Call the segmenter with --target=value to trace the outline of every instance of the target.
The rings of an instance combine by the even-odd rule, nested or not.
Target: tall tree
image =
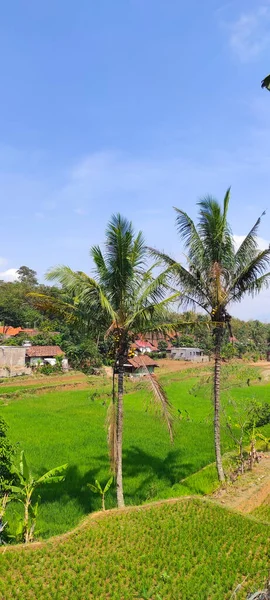
[[[154,279],[153,272],[154,266],[149,269],[146,267],[147,251],[142,233],[135,235],[132,224],[119,214],[113,216],[107,227],[105,243],[105,253],[103,254],[99,246],[92,247],[91,253],[95,266],[95,279],[81,272],[74,272],[66,266],[57,267],[48,274],[48,278],[60,282],[64,288],[75,294],[79,304],[84,306],[84,312],[88,307],[90,315],[98,303],[109,320],[109,326],[107,330],[107,336],[112,336],[114,341],[115,357],[114,373],[118,379],[118,387],[117,394],[113,394],[109,423],[109,440],[111,456],[115,469],[118,507],[124,506],[122,470],[123,403],[124,387],[124,364],[127,358],[131,339],[133,335],[148,330],[153,330],[155,320],[161,322],[167,305],[175,296],[168,297],[167,270]],[[156,399],[161,403],[163,414],[172,437],[172,423],[169,403],[163,391],[155,379],[151,379],[151,385]]]
[[[270,248],[259,252],[257,238],[261,216],[256,222],[238,249],[235,248],[233,234],[227,219],[230,196],[230,189],[226,192],[222,207],[211,195],[199,202],[199,211],[197,228],[189,216],[182,210],[176,208],[176,223],[179,235],[187,250],[187,264],[183,265],[175,262],[171,257],[154,249],[150,250],[153,256],[161,258],[167,266],[171,267],[176,278],[177,286],[180,292],[182,305],[200,308],[207,312],[212,322],[215,360],[213,384],[214,392],[214,435],[216,462],[219,480],[224,481],[224,473],[222,463],[220,433],[220,385],[221,347],[226,327],[231,328],[230,322],[231,318],[227,308],[235,302],[240,302],[246,294],[254,295],[270,282],[270,272],[265,272],[270,262]]]
[[[38,285],[37,274],[34,270],[24,265],[19,268],[17,272],[19,281],[26,284],[30,287],[34,287],[34,286]]]

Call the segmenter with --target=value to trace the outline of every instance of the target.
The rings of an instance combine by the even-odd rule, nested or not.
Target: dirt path
[[[259,464],[255,466],[253,472],[248,472],[241,476],[237,481],[214,493],[212,496],[217,502],[230,508],[240,511],[241,513],[248,514],[260,506],[270,495],[270,452],[263,454]]]

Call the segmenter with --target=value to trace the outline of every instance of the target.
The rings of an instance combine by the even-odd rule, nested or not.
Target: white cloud
[[[7,270],[0,272],[0,280],[3,280],[7,282],[12,282],[17,280],[18,278],[18,273],[16,268],[11,268]]]
[[[262,4],[252,11],[241,14],[239,18],[228,26],[229,32],[229,44],[231,49],[237,58],[242,62],[248,62],[257,58],[265,50],[269,49],[270,45],[270,7],[268,3]]]
[[[4,266],[8,262],[6,258],[2,257],[0,257],[0,266]]]

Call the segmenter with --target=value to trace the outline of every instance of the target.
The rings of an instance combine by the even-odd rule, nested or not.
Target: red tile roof
[[[11,326],[0,326],[0,335],[15,336],[22,332],[22,328],[20,327],[15,328]]]
[[[64,355],[64,353],[59,346],[32,346],[28,348],[26,348],[26,356],[31,357],[53,357],[57,356]]]
[[[156,351],[157,349],[157,347],[153,345],[150,341],[140,340],[142,339],[137,339],[136,341],[135,339],[134,345],[139,349],[148,348],[152,351]]]
[[[0,326],[0,334],[12,337],[16,336],[22,333],[24,333],[30,336],[32,336],[36,335],[40,333],[37,329],[27,328],[17,327],[15,328],[11,326]]]
[[[158,366],[158,365],[153,359],[146,355],[142,355],[144,356],[134,356],[133,358],[129,358],[127,362],[133,366],[134,368],[138,368],[146,366]]]

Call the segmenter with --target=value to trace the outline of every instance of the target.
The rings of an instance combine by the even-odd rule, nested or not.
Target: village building
[[[202,362],[207,362],[209,361],[209,357],[205,355],[203,350],[199,348],[193,347],[172,347],[171,350],[170,355],[172,359],[179,360],[187,361]]]
[[[29,367],[27,367],[25,358],[26,354],[25,348],[17,346],[8,346],[0,345],[0,377],[10,377],[22,375],[27,374],[31,375],[31,371]]]
[[[142,356],[137,355],[132,358],[128,358],[125,363],[124,368],[125,373],[134,376],[145,376],[149,373],[154,373],[154,369],[159,366],[152,358],[146,355]]]
[[[26,364],[32,366],[30,367],[45,364],[51,364],[53,367],[56,363],[56,357],[61,355],[64,359],[64,353],[59,346],[31,346],[25,345]]]
[[[144,354],[158,351],[158,348],[149,341],[148,340],[136,339],[132,345],[131,348],[136,351],[134,352],[139,352],[140,354]]]

